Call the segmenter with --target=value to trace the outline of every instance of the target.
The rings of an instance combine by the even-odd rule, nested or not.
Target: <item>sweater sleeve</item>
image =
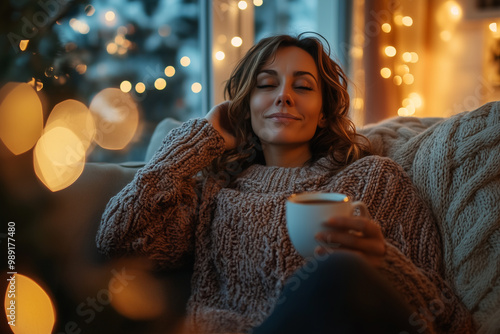
[[[211,163],[213,159],[224,152],[224,140],[206,120],[201,118],[187,121],[180,127],[172,130],[165,138],[160,148],[149,162],[137,172],[133,180],[108,202],[96,236],[97,247],[101,252],[111,257],[133,253],[150,257],[159,267],[174,267],[182,264],[188,255],[192,253],[194,244],[194,228],[197,212],[199,190],[195,182],[195,175]]]
[[[366,203],[374,220],[380,224],[386,240],[387,252],[380,270],[392,285],[400,292],[415,311],[408,320],[418,333],[474,333],[474,327],[470,313],[443,278],[442,249],[441,240],[435,220],[431,212],[418,195],[411,181],[399,165],[386,158],[373,156],[360,160],[358,167],[345,172],[350,175],[346,191],[351,196]]]

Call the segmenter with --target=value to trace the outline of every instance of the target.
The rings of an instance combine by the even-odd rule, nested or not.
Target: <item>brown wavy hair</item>
[[[293,46],[301,48],[310,54],[316,63],[320,77],[322,93],[322,111],[326,126],[317,128],[316,132],[310,143],[311,159],[307,162],[312,163],[325,156],[329,155],[335,167],[340,169],[362,157],[371,154],[371,147],[369,141],[363,136],[357,133],[354,125],[348,116],[350,100],[347,89],[347,77],[341,68],[330,56],[330,48],[327,41],[320,35],[315,33],[311,36],[307,33],[303,33],[297,36],[281,35],[268,37],[261,40],[251,48],[235,67],[225,86],[224,97],[231,101],[228,112],[229,123],[234,132],[236,139],[237,148],[226,151],[220,158],[215,159],[210,169],[214,172],[225,170],[234,176],[254,163],[266,164],[264,158],[259,141],[252,129],[250,118],[250,98],[256,83],[257,74],[270,59],[274,58],[278,49]]]

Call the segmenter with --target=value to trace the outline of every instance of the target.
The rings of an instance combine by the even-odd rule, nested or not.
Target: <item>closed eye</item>
[[[258,85],[255,87],[260,88],[272,88],[277,86],[274,85]]]
[[[311,91],[314,90],[310,87],[306,86],[299,86],[295,88],[305,90]]]

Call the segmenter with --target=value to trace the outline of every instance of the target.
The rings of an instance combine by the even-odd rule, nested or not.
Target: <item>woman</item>
[[[133,181],[108,203],[97,237],[98,247],[109,256],[130,253],[147,255],[163,268],[179,266],[194,257],[192,292],[188,305],[188,325],[195,332],[223,333],[248,332],[260,325],[255,332],[324,332],[332,329],[354,333],[370,329],[374,332],[402,331],[466,333],[472,328],[471,317],[441,278],[442,267],[439,236],[430,212],[418,197],[409,180],[400,167],[388,159],[370,155],[369,143],[357,133],[347,117],[349,106],[346,76],[316,37],[282,35],[264,39],[251,48],[235,69],[226,85],[227,101],[213,108],[205,118],[189,120],[169,134],[151,161],[138,172]],[[313,268],[294,249],[287,234],[284,205],[288,195],[305,191],[339,192],[366,203],[372,217],[332,218],[317,239],[333,246],[318,249]],[[305,318],[314,321],[314,327],[298,328]],[[315,310],[310,313],[300,309],[303,305]],[[365,327],[354,327],[360,318]],[[285,281],[296,282],[300,283],[285,287]],[[358,308],[369,299],[375,302]]]

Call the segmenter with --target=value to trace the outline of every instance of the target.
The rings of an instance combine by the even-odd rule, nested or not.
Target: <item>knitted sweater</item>
[[[285,201],[290,194],[308,191],[342,192],[352,199],[365,202],[373,218],[380,224],[387,243],[387,252],[380,271],[414,308],[415,312],[409,320],[417,330],[447,333],[470,333],[473,326],[470,315],[441,277],[443,268],[439,234],[432,216],[415,191],[409,179],[398,165],[389,159],[376,156],[366,157],[335,173],[328,169],[328,161],[326,157],[311,166],[296,168],[272,167],[253,165],[241,173],[233,184],[228,182],[228,172],[223,171],[203,179],[197,177],[198,173],[224,151],[224,140],[205,119],[194,119],[171,131],[151,161],[137,173],[133,181],[108,202],[96,239],[99,250],[109,255],[132,253],[148,256],[163,267],[176,267],[194,256],[194,271],[192,279],[192,294],[189,300],[187,322],[195,332],[220,333],[245,332],[258,325],[271,313],[286,280],[304,263],[304,259],[294,250],[287,233],[285,217]]]

